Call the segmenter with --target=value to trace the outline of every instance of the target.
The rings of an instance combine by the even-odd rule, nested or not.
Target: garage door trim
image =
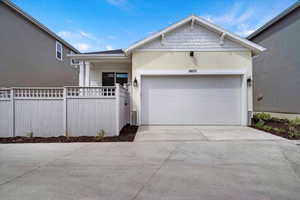
[[[191,73],[186,70],[154,70],[156,71],[150,70],[141,70],[137,73],[138,75],[137,79],[139,80],[140,84],[138,87],[139,96],[138,113],[138,124],[141,125],[142,123],[142,92],[141,93],[143,83],[142,78],[145,76],[172,76],[177,75],[175,76],[181,75],[186,76],[203,75],[240,75],[241,77],[242,82],[241,89],[241,121],[241,125],[247,126],[248,122],[248,105],[247,84],[246,71],[242,70],[203,70]]]

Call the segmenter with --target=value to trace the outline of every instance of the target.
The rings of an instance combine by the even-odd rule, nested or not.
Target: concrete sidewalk
[[[59,144],[28,144],[0,145],[0,199],[11,200],[20,199],[24,200],[57,199],[61,200],[88,199],[121,200],[130,200],[139,199],[151,200],[180,199],[184,200],[213,199],[227,199],[260,200],[265,199],[280,200],[285,199],[298,200],[300,195],[300,148],[294,144],[283,140],[269,141],[239,141],[206,141],[184,142],[159,142],[111,143]]]
[[[284,138],[278,137],[262,131],[248,127],[236,126],[140,126],[135,139],[135,142],[156,141],[212,141],[235,140],[285,140]]]

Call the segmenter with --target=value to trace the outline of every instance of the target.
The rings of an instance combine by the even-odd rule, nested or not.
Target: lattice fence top
[[[67,87],[67,97],[114,97],[116,93],[116,88],[114,87]]]
[[[11,90],[9,89],[0,89],[0,100],[2,99],[6,100],[4,99],[10,99],[11,97]]]
[[[63,88],[15,88],[13,89],[14,93],[14,97],[17,98],[63,98],[63,94],[64,90]]]
[[[0,89],[0,100],[8,100],[12,97],[18,99],[52,99],[75,98],[108,98],[115,97],[117,93],[117,87],[102,86],[104,87],[73,87],[41,88],[33,88],[25,87],[20,88]],[[119,95],[125,95],[129,93],[124,87],[118,87]]]

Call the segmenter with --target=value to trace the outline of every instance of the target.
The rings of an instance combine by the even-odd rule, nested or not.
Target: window
[[[102,85],[105,86],[114,86],[115,84],[115,79],[114,74],[116,73],[112,72],[103,72],[102,75]]]
[[[79,65],[79,60],[77,59],[70,58],[72,59],[70,59],[71,65]],[[70,54],[76,54],[72,51],[70,51]]]
[[[63,57],[63,53],[62,44],[58,42],[56,42],[56,58],[61,61],[62,61]]]
[[[127,84],[128,82],[128,73],[116,73],[116,83],[117,83],[121,85]]]
[[[128,82],[128,73],[124,73],[108,72],[103,72],[102,75],[102,85],[105,86],[115,86],[116,82],[117,83],[121,85],[127,84]]]

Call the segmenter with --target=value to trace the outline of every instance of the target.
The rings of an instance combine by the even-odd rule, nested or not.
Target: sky
[[[11,0],[17,5],[26,12],[82,52],[86,52],[108,50],[127,47],[139,40],[144,38],[192,14],[200,16],[221,27],[238,35],[245,37],[281,12],[285,9],[293,4],[297,0],[204,0],[101,0]]]

